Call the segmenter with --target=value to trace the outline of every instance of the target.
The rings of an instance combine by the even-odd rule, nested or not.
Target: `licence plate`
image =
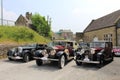
[[[86,55],[84,59],[85,63],[86,62],[90,61],[88,57],[88,55]]]

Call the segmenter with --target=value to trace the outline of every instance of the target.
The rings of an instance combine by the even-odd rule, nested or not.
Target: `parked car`
[[[89,44],[89,48],[78,50],[76,53],[75,61],[77,65],[82,65],[82,63],[94,63],[98,65],[98,67],[100,67],[107,61],[113,61],[113,57],[114,55],[112,51],[113,46],[112,43],[112,42],[99,41],[97,42],[92,42]]]
[[[114,46],[113,49],[114,55],[116,56],[120,56],[120,47],[118,46]]]
[[[25,62],[27,62],[32,59],[33,59],[34,54],[34,50],[35,51],[39,49],[43,47],[41,46],[46,46],[43,44],[29,44],[31,45],[27,45],[21,46],[8,50],[7,55],[9,60],[21,59]]]
[[[58,62],[58,66],[59,68],[63,68],[65,66],[66,62],[74,58],[74,53],[78,46],[78,45],[75,41],[61,40],[55,40],[55,41],[48,43],[47,47],[43,49],[37,50],[35,53],[35,57],[34,58],[36,59],[36,63],[39,67],[40,66],[44,63],[42,62],[45,61],[54,62],[54,61]]]

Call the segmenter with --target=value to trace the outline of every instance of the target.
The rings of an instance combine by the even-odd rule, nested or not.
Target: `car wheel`
[[[114,52],[111,57],[112,58],[111,61],[115,60],[114,59]]]
[[[28,62],[29,60],[29,55],[27,54],[25,54],[23,58],[24,63],[25,62]]]
[[[60,56],[58,63],[59,68],[62,69],[65,65],[66,60],[64,55]]]
[[[80,56],[76,56],[76,61],[75,59],[76,65],[80,66],[81,64],[82,66],[82,62],[78,62],[77,60],[80,60]]]
[[[13,59],[8,57],[8,58],[11,62]]]
[[[104,60],[100,60],[98,65],[96,66],[99,68],[103,67],[103,66],[105,62]]]
[[[36,62],[37,65],[40,66],[44,63],[43,62],[41,59],[37,59]]]

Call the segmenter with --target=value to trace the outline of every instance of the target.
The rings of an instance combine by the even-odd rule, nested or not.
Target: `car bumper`
[[[59,61],[59,59],[55,59],[44,57],[34,57],[34,59],[40,59],[44,61]]]
[[[97,61],[89,61],[81,60],[77,60],[78,62],[89,63],[99,64],[101,62]]]
[[[115,54],[114,52],[115,56],[120,56],[120,52],[115,52]]]
[[[76,61],[84,63],[90,63],[99,64],[101,62],[97,61],[90,61],[88,58],[83,60],[76,60],[76,55],[74,58],[75,62]]]
[[[15,59],[24,59],[22,57],[18,56],[14,57],[12,56],[8,56],[8,58]]]

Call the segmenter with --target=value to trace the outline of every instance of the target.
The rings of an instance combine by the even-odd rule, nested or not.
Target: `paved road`
[[[76,66],[75,62],[73,61],[69,62],[63,69],[58,69],[58,67],[54,64],[45,64],[39,67],[35,64],[35,61],[31,61],[27,63],[24,63],[20,61],[10,61],[6,59],[2,60],[0,60],[0,80],[120,80],[120,57],[116,57],[118,58],[115,58],[113,62],[110,63],[105,65],[104,67],[100,68],[95,67],[94,63],[93,65],[89,64],[85,64],[81,66]]]

